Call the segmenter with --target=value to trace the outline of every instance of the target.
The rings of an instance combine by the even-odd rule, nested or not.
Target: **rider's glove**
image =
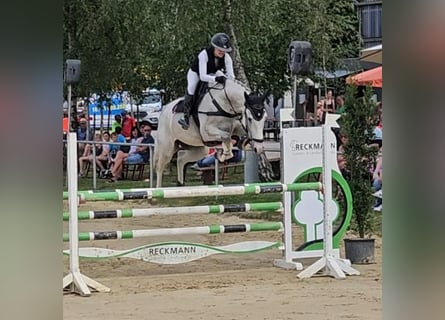
[[[216,82],[223,84],[225,84],[226,78],[227,77],[221,76],[217,76],[215,79]]]

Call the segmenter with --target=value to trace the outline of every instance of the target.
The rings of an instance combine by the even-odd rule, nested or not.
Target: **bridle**
[[[265,139],[257,139],[252,137],[251,133],[243,122],[242,120],[243,116],[247,120],[247,110],[249,110],[253,117],[255,121],[260,121],[264,115],[265,111],[264,104],[258,96],[252,99],[258,99],[255,103],[249,104],[247,99],[244,103],[245,108],[244,113],[237,112],[233,106],[232,102],[228,96],[226,88],[225,83],[221,89],[216,83],[213,87],[208,87],[208,92],[211,98],[212,103],[216,107],[217,111],[198,111],[198,113],[205,114],[209,116],[222,116],[230,118],[234,118],[239,121],[241,126],[246,133],[247,131],[247,139],[259,143],[263,143]],[[223,90],[231,110],[233,113],[228,112],[224,110],[221,106],[216,100],[212,94],[212,90]]]
[[[231,118],[235,118],[235,119],[240,121],[242,117],[242,113],[236,112],[236,111],[229,97],[228,97],[226,89],[224,84],[223,88],[217,88],[215,84],[213,87],[208,87],[208,92],[211,98],[213,105],[216,107],[217,111],[206,111],[208,112],[200,111],[198,109],[198,113],[207,114],[205,115],[212,116],[221,116]],[[233,113],[228,112],[224,110],[221,106],[216,100],[212,94],[212,90],[223,90],[230,107],[231,111],[233,111]]]

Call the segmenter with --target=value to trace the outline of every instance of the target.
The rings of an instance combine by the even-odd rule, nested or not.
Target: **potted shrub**
[[[351,229],[357,233],[359,239],[344,239],[346,257],[353,263],[370,263],[374,258],[374,239],[371,238],[374,230],[374,214],[372,207],[374,200],[372,186],[372,178],[371,174],[378,151],[376,148],[369,147],[369,143],[372,139],[374,127],[377,125],[377,105],[372,99],[372,88],[368,86],[364,88],[362,96],[358,96],[358,90],[356,86],[352,85],[348,85],[346,89],[345,104],[344,108],[345,112],[339,120],[343,133],[347,135],[348,141],[343,147],[346,164],[346,169],[348,173],[347,179],[353,196],[353,214],[352,218]]]

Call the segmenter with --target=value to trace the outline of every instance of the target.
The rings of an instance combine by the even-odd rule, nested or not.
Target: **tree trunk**
[[[249,87],[249,82],[245,73],[238,45],[234,27],[232,22],[231,15],[232,9],[231,4],[231,0],[224,0],[225,8],[225,19],[229,37],[231,38],[233,51],[232,52],[232,56],[236,78],[244,84]]]

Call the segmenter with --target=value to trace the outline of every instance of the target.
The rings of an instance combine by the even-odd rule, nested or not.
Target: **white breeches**
[[[198,84],[200,79],[198,74],[190,69],[189,68],[187,75],[187,93],[190,95],[194,95]]]

